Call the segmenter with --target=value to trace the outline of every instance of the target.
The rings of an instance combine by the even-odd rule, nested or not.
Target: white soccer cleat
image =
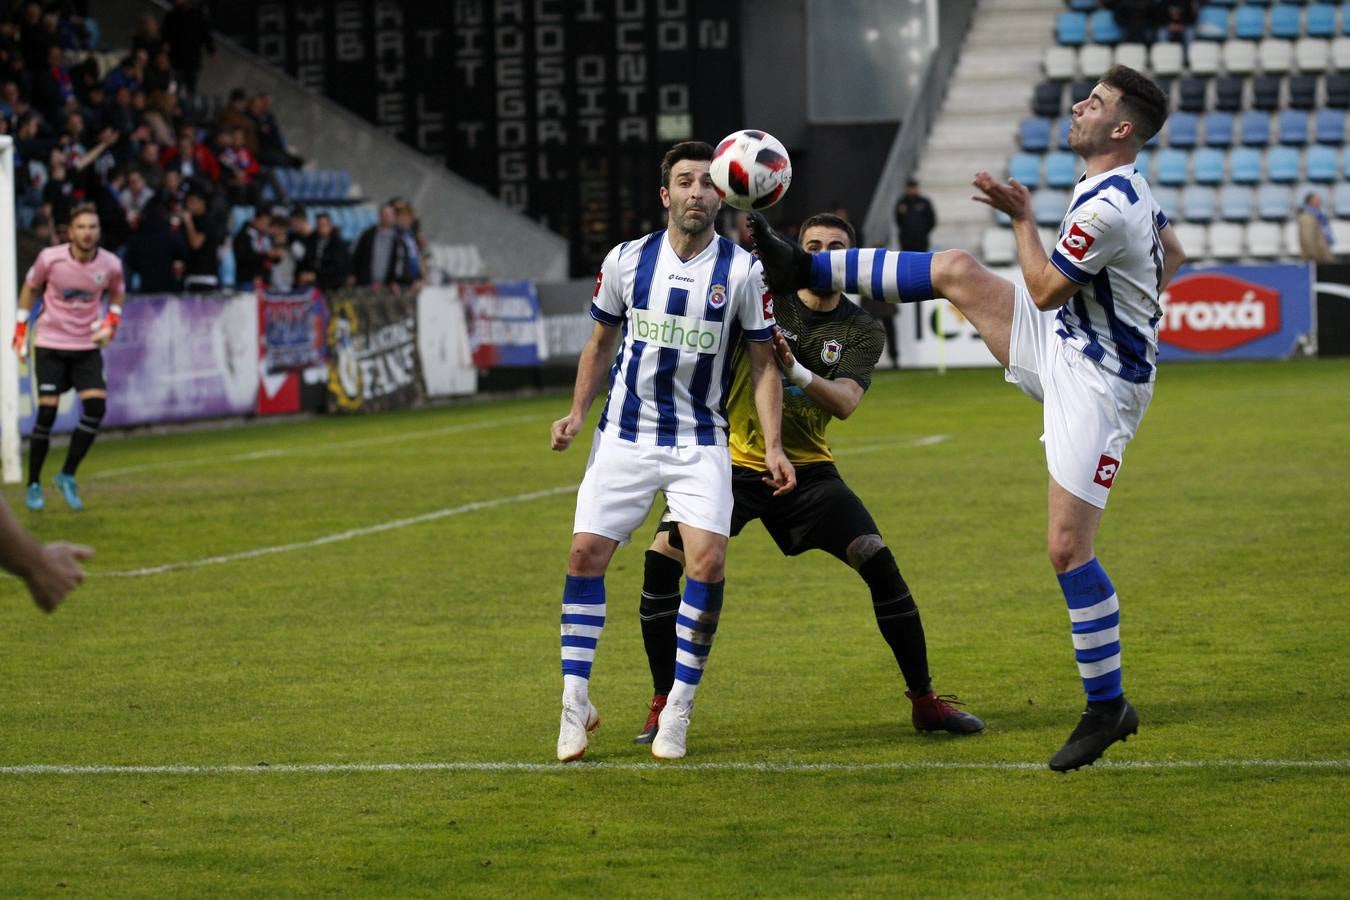
[[[557,759],[563,763],[580,759],[584,754],[588,745],[588,733],[596,730],[600,724],[600,719],[597,709],[587,701],[584,706],[570,704],[565,701],[562,709],[557,747]]]
[[[657,735],[652,744],[652,754],[656,759],[673,760],[684,758],[687,751],[687,734],[693,704],[676,701],[670,701],[660,713]]]

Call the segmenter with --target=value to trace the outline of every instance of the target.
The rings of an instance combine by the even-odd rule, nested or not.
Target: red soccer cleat
[[[954,695],[938,695],[932,690],[917,697],[909,691],[904,692],[913,701],[912,722],[917,730],[926,732],[945,731],[954,734],[974,734],[983,730],[985,724],[977,717],[956,707],[961,704]]]
[[[656,694],[651,700],[649,706],[649,713],[642,731],[634,739],[634,744],[651,744],[654,740],[658,731],[659,717],[667,702],[667,694]]]

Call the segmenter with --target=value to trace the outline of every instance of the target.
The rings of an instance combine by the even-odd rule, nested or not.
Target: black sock
[[[96,439],[101,422],[106,410],[106,401],[101,396],[81,399],[81,416],[78,424],[72,435],[62,472],[69,476],[73,476],[82,460]]]
[[[668,694],[673,684],[676,658],[676,617],[681,600],[680,579],[683,570],[680,563],[652,550],[648,550],[645,556],[644,579],[640,610],[641,631],[652,677],[654,694]]]
[[[924,631],[918,609],[889,548],[884,547],[859,568],[859,572],[871,591],[875,616],[879,630],[891,649],[911,694],[921,696],[931,690]]]
[[[38,405],[35,421],[29,440],[29,484],[40,483],[41,472],[49,449],[51,428],[57,417],[57,406]]]

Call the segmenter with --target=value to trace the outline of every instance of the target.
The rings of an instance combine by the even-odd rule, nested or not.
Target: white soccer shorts
[[[1098,508],[1105,508],[1111,487],[1121,466],[1125,447],[1135,434],[1153,394],[1153,383],[1134,384],[1109,373],[1060,339],[1055,332],[1055,311],[1040,311],[1025,288],[1019,285],[1016,289],[1006,380],[1043,405],[1045,450],[1049,475],[1064,489]]]
[[[729,537],[733,505],[730,456],[727,446],[695,446],[669,447],[638,444],[597,431],[594,438],[586,471],[577,495],[574,531],[598,534],[627,545],[633,532],[645,521],[658,491],[663,492],[673,520]]]

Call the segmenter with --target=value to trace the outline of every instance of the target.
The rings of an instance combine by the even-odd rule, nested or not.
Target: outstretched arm
[[[1080,285],[1064,275],[1051,261],[1042,244],[1031,209],[1030,194],[1024,185],[1012,179],[1005,183],[999,183],[987,172],[976,173],[973,184],[985,195],[972,198],[1006,214],[1011,218],[1019,262],[1027,289],[1037,307],[1043,310],[1053,310],[1063,306],[1078,290]]]
[[[791,382],[801,388],[816,405],[838,419],[847,419],[861,402],[865,390],[859,383],[849,378],[830,379],[816,374],[794,358],[791,348],[780,329],[775,326],[773,344],[776,360]]]
[[[781,431],[782,409],[782,384],[772,345],[762,341],[747,341],[746,345],[749,357],[756,409],[765,444],[765,463],[767,471],[764,481],[775,487],[774,496],[780,496],[793,490],[796,485],[795,470],[783,452]]]
[[[66,595],[82,582],[84,573],[79,563],[92,557],[94,552],[88,547],[63,543],[41,544],[24,529],[7,504],[0,497],[0,567],[24,580],[36,604],[45,612],[51,612],[62,603]]]
[[[551,449],[558,451],[566,450],[582,427],[586,415],[595,398],[606,383],[609,369],[614,359],[619,335],[619,327],[596,322],[591,336],[582,351],[577,373],[571,410],[566,416],[555,421],[551,428]]]

